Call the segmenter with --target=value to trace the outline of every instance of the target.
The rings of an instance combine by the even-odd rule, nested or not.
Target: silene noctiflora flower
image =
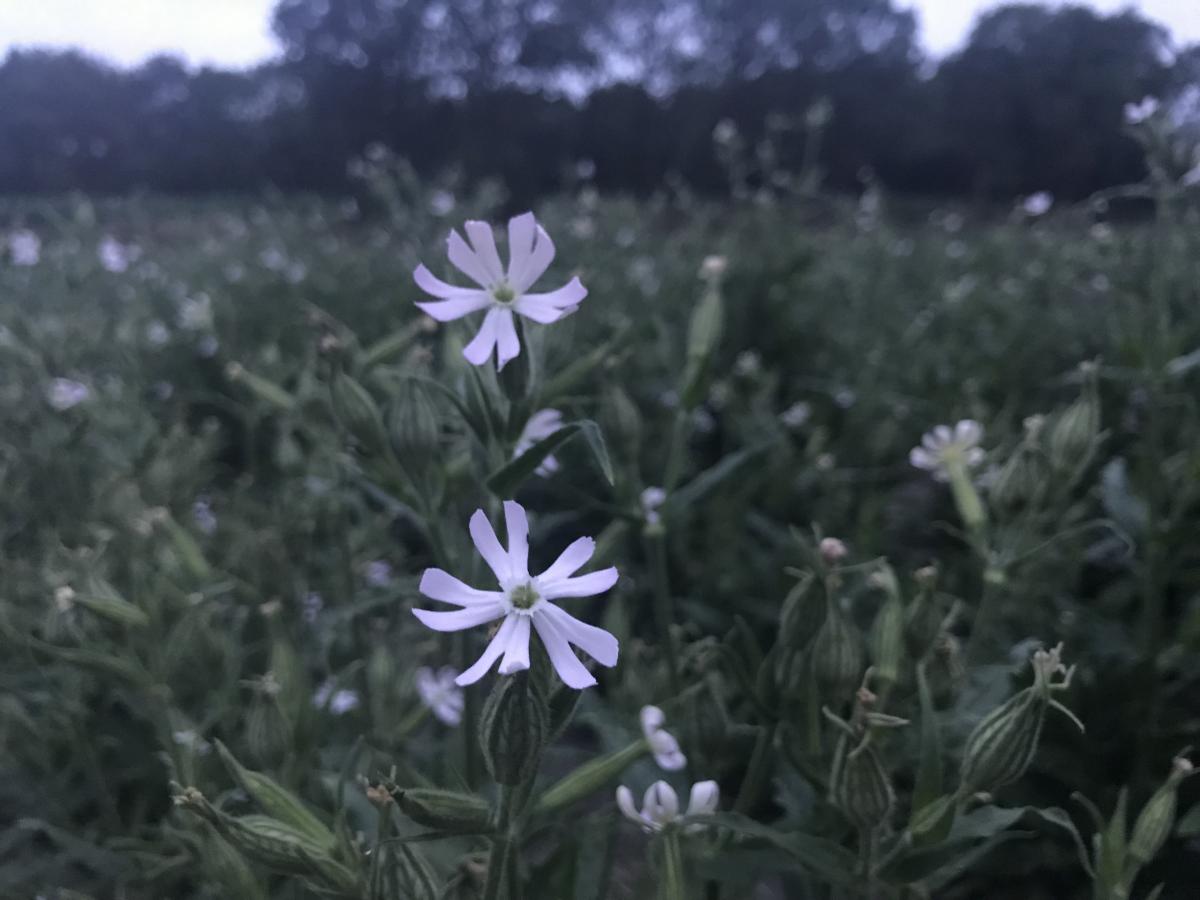
[[[979,446],[983,436],[983,428],[976,420],[964,419],[953,426],[939,425],[924,435],[921,444],[911,450],[909,459],[912,466],[928,471],[937,481],[949,481],[949,470],[953,467],[972,468],[984,460],[985,453]]]
[[[462,689],[455,683],[456,673],[453,668],[448,666],[435,670],[429,667],[418,668],[415,673],[415,683],[418,694],[422,702],[443,724],[453,727],[460,724],[464,707],[464,698]]]
[[[664,781],[657,781],[647,789],[644,796],[642,809],[637,811],[631,790],[623,785],[616,790],[616,802],[623,815],[640,826],[648,833],[661,831],[666,827],[689,817],[711,815],[716,812],[719,802],[719,787],[715,781],[697,782],[692,786],[686,811],[680,814],[678,796],[673,788]],[[704,826],[692,826],[685,829],[690,831]]]
[[[677,771],[685,766],[687,760],[674,736],[665,730],[665,716],[662,710],[655,706],[647,705],[640,712],[640,722],[644,736],[659,767],[667,771]]]
[[[618,660],[618,641],[612,634],[579,620],[550,601],[597,595],[609,590],[619,578],[614,566],[579,576],[573,576],[593,556],[595,541],[587,536],[572,542],[551,566],[535,577],[528,570],[528,522],[524,508],[514,501],[504,501],[508,548],[502,547],[483,510],[476,510],[468,525],[473,542],[498,581],[499,590],[480,590],[469,586],[441,569],[431,568],[424,571],[418,590],[429,598],[460,607],[452,611],[412,610],[421,622],[436,631],[453,632],[500,620],[501,624],[479,660],[454,680],[461,687],[478,681],[500,659],[499,673],[510,674],[530,668],[529,642],[532,629],[537,632],[559,677],[571,688],[582,689],[597,683],[571,648],[576,646],[605,667],[613,667]]]
[[[510,218],[508,229],[509,264],[502,265],[491,226],[481,221],[465,222],[466,240],[454,229],[447,240],[449,261],[479,287],[462,287],[439,280],[423,263],[413,272],[417,286],[438,300],[416,303],[419,308],[436,320],[443,322],[455,320],[477,311],[487,310],[478,333],[463,351],[464,357],[474,365],[484,365],[495,347],[498,370],[520,354],[520,347],[513,313],[542,324],[552,323],[574,311],[588,293],[577,277],[558,289],[544,293],[529,293],[534,282],[544,274],[555,256],[555,246],[547,233],[530,212]]]

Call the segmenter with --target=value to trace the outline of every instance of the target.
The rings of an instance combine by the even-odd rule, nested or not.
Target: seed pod
[[[543,694],[527,671],[514,675],[500,677],[484,705],[480,715],[479,729],[481,753],[489,773],[498,783],[511,786],[522,783],[535,773],[549,733],[548,708]]]
[[[1028,505],[1038,493],[1044,477],[1039,457],[1029,448],[1022,446],[1015,451],[1000,469],[989,490],[989,496],[994,506],[998,509],[1008,511],[1018,510]]]
[[[243,856],[212,826],[205,825],[208,831],[201,849],[201,855],[206,875],[216,880],[224,891],[225,896],[237,898],[241,900],[267,900],[267,892]]]
[[[916,595],[905,610],[905,636],[909,655],[915,660],[922,660],[928,655],[938,638],[943,618],[943,610],[936,594],[936,571],[931,568],[921,572],[926,573],[918,578],[918,589]]]
[[[291,745],[291,731],[274,698],[257,692],[251,702],[246,718],[246,742],[252,758],[258,765],[269,768],[278,763]]]
[[[811,659],[815,678],[823,696],[835,704],[841,704],[851,696],[860,683],[864,665],[861,637],[841,611],[836,600],[830,601],[824,623],[814,639]]]
[[[440,895],[440,885],[436,875],[420,850],[409,843],[391,840],[380,844],[372,854],[366,898],[370,900],[436,900]]]
[[[1050,696],[1053,691],[1062,690],[1069,684],[1070,674],[1060,663],[1061,645],[1051,651],[1038,651],[1033,658],[1034,683],[988,714],[973,730],[966,743],[961,774],[960,794],[967,795],[979,792],[990,792],[1019,778],[1028,768],[1036,752],[1046,709],[1052,706],[1068,715],[1082,729],[1072,714]],[[1053,675],[1063,673],[1065,678],[1059,683],[1052,683]]]
[[[131,628],[140,628],[146,626],[150,620],[142,609],[120,596],[114,587],[102,578],[93,576],[88,579],[87,589],[73,596],[74,602],[84,607],[96,615],[122,627]]]
[[[1094,376],[1088,374],[1082,395],[1074,403],[1056,417],[1050,428],[1048,439],[1048,454],[1052,465],[1057,469],[1067,471],[1075,469],[1090,453],[1099,431],[1099,404],[1094,383]]]
[[[884,823],[894,807],[895,794],[883,763],[871,745],[869,735],[852,749],[847,749],[851,739],[843,734],[839,751],[835,756],[830,782],[831,800],[850,820],[863,827],[875,827]]]
[[[399,678],[394,655],[382,640],[373,647],[367,661],[365,673],[368,697],[371,710],[371,720],[382,731],[386,731],[394,721],[396,706],[396,688]]]
[[[647,741],[639,740],[620,750],[586,762],[547,790],[538,800],[535,808],[538,813],[548,813],[584,798],[609,785],[630,765],[649,751]]]
[[[1174,826],[1177,809],[1177,794],[1180,783],[1195,771],[1192,765],[1186,758],[1180,757],[1173,760],[1172,772],[1143,808],[1136,822],[1128,848],[1129,859],[1138,867],[1143,866],[1155,857],[1168,839]]]
[[[231,776],[267,815],[294,828],[319,846],[332,852],[336,842],[334,834],[307,808],[301,799],[264,774],[244,768],[223,743],[218,740],[216,746],[222,762]]]
[[[344,372],[338,371],[334,376],[331,386],[331,401],[334,414],[340,424],[351,436],[363,451],[371,455],[377,455],[387,447],[387,438],[379,408],[367,390],[359,383]]]
[[[872,630],[872,655],[874,672],[879,681],[887,685],[894,685],[900,682],[906,661],[904,610],[902,602],[898,594],[889,594],[878,612]]]
[[[491,812],[486,802],[475,795],[439,789],[419,788],[397,790],[393,796],[402,812],[415,822],[448,834],[481,834],[490,831],[491,821]]]
[[[780,617],[780,639],[785,645],[794,650],[801,650],[805,648],[820,629],[824,618],[824,611],[819,592],[811,589],[815,579],[807,574],[790,589],[783,602]]]
[[[387,408],[386,421],[391,448],[397,459],[409,469],[410,473],[420,472],[428,462],[436,456],[439,450],[441,430],[441,415],[428,390],[418,381],[408,378],[402,384]]]

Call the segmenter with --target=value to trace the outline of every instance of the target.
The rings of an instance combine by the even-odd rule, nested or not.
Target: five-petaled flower
[[[429,667],[418,668],[415,673],[415,684],[421,700],[441,723],[454,727],[460,724],[464,708],[464,698],[462,689],[455,683],[456,673],[452,667],[445,666],[436,671]]]
[[[528,523],[525,510],[514,501],[504,501],[508,548],[503,548],[482,509],[475,512],[468,525],[473,542],[498,581],[500,590],[477,590],[438,568],[425,570],[418,589],[427,597],[460,607],[452,611],[412,610],[421,622],[434,630],[453,632],[502,619],[500,627],[477,662],[456,678],[457,685],[469,685],[479,680],[500,659],[500,674],[512,674],[530,667],[529,645],[531,628],[536,630],[559,677],[571,688],[582,689],[597,683],[572,650],[573,644],[607,668],[616,665],[619,647],[617,639],[606,631],[576,619],[550,601],[597,595],[609,590],[619,578],[614,567],[572,577],[594,554],[595,541],[587,536],[572,542],[549,568],[535,577],[528,570]]]
[[[619,809],[627,818],[641,826],[645,832],[657,832],[681,820],[696,816],[711,815],[716,811],[719,803],[719,787],[715,781],[696,782],[691,788],[688,806],[682,817],[679,810],[678,796],[672,787],[664,781],[657,781],[646,790],[640,812],[635,808],[633,795],[629,788],[623,785],[617,788],[616,801]],[[689,831],[703,826],[684,827]]]
[[[509,263],[506,269],[502,264],[490,224],[479,221],[467,221],[465,228],[470,244],[454,229],[447,240],[449,261],[480,287],[476,288],[456,286],[438,279],[421,263],[414,272],[414,279],[420,288],[439,300],[417,303],[418,307],[438,321],[452,321],[481,310],[487,310],[479,331],[463,351],[464,357],[475,366],[485,364],[495,347],[498,370],[520,354],[520,346],[513,313],[542,324],[552,323],[572,312],[588,293],[576,276],[563,287],[546,293],[530,293],[529,289],[546,271],[555,256],[554,242],[529,212],[511,218],[508,224]]]
[[[982,426],[974,420],[966,419],[958,422],[955,426],[939,425],[923,436],[921,445],[912,449],[909,458],[911,465],[930,472],[938,481],[948,481],[950,467],[971,467],[979,464],[985,457],[984,451],[978,446],[983,436]]]

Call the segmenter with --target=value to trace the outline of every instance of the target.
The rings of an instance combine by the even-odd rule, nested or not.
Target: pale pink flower
[[[454,632],[502,619],[502,623],[479,660],[454,680],[461,687],[478,681],[500,659],[499,673],[508,675],[530,668],[529,645],[531,630],[536,630],[559,677],[571,688],[582,689],[597,683],[575,654],[571,646],[578,647],[606,668],[616,665],[619,648],[617,639],[606,631],[576,619],[550,601],[597,595],[609,590],[619,578],[614,567],[572,577],[593,556],[595,541],[587,536],[572,542],[549,568],[535,577],[528,570],[528,520],[524,509],[515,501],[504,501],[508,548],[502,547],[483,510],[476,510],[468,525],[473,542],[498,581],[500,590],[480,590],[469,586],[439,568],[424,571],[418,590],[429,598],[460,607],[452,611],[412,610],[421,623],[437,631]]]
[[[498,370],[520,354],[520,348],[513,313],[542,324],[552,323],[574,311],[588,293],[576,276],[563,287],[546,293],[530,293],[529,289],[545,272],[556,255],[553,241],[530,212],[511,218],[508,224],[509,264],[502,265],[491,226],[481,221],[466,221],[465,229],[469,243],[454,229],[447,240],[449,261],[479,287],[462,287],[439,280],[421,263],[414,272],[414,279],[420,288],[439,300],[416,303],[418,307],[440,322],[456,320],[476,311],[487,310],[478,333],[463,351],[464,357],[474,365],[482,365],[490,358],[495,347]]]

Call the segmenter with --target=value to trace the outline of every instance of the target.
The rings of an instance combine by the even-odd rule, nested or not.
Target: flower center
[[[511,304],[515,300],[516,296],[514,289],[506,282],[503,281],[492,288],[491,293],[493,298],[497,303],[505,305]]]
[[[518,586],[512,589],[509,594],[509,600],[515,610],[529,610],[541,599],[531,582]]]

